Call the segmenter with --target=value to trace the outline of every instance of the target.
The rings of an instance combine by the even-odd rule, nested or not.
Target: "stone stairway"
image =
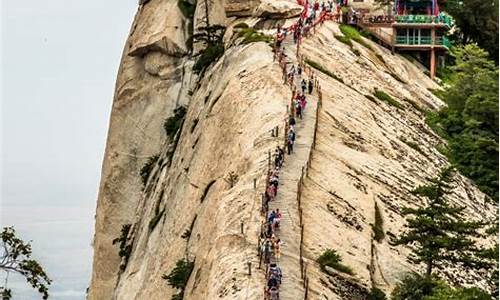
[[[297,185],[303,168],[306,164],[311,150],[311,146],[313,139],[318,97],[314,91],[313,95],[306,95],[307,103],[302,119],[296,119],[296,137],[293,154],[286,156],[284,164],[280,172],[278,192],[275,200],[270,202],[269,211],[279,209],[282,214],[282,219],[280,224],[280,228],[276,233],[277,237],[281,239],[282,243],[281,250],[281,258],[277,262],[281,269],[283,274],[282,283],[280,289],[280,300],[300,300],[304,298],[304,292],[303,282],[301,278],[300,257],[300,247],[301,233],[299,217],[299,210],[297,200]],[[284,42],[285,52],[290,62],[297,66],[296,52],[296,48],[290,37]],[[300,91],[300,81],[303,77],[295,78],[296,91]],[[307,81],[307,76],[303,73],[302,75]],[[288,69],[292,66],[289,63]]]

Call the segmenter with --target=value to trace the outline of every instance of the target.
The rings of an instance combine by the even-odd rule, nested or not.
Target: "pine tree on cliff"
[[[416,188],[412,193],[419,196],[427,198],[427,203],[421,208],[403,208],[403,215],[413,215],[407,219],[407,230],[400,238],[395,241],[395,245],[412,245],[412,253],[409,259],[416,264],[424,263],[426,267],[425,275],[430,276],[435,269],[442,269],[452,266],[461,266],[467,269],[479,269],[488,267],[490,263],[488,259],[482,258],[477,255],[481,250],[475,244],[471,237],[480,237],[478,230],[485,224],[465,220],[463,214],[464,207],[458,207],[450,204],[445,197],[451,193],[454,170],[450,168],[443,169],[439,176],[430,180],[430,184]]]

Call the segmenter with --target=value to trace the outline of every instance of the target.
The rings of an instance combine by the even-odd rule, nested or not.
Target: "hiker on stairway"
[[[305,93],[307,89],[307,84],[305,79],[302,79],[301,81],[301,85],[302,93]]]
[[[276,260],[279,261],[281,254],[281,245],[282,243],[280,239],[279,238],[275,241],[274,248],[274,255]]]
[[[271,248],[272,246],[271,242],[268,239],[265,243],[264,256],[264,260],[266,264],[269,264],[270,262],[272,250]]]
[[[306,102],[307,104],[306,98],[304,93],[303,92],[299,99],[301,107],[302,112],[304,112],[306,106]]]
[[[290,114],[288,123],[289,125],[291,130],[295,131],[295,127],[296,123],[295,119],[293,115],[291,115]]]
[[[278,282],[278,284],[281,284],[282,278],[282,272],[279,266],[275,263],[270,263],[269,267],[269,271],[268,275],[269,277],[273,277],[277,278]]]
[[[289,156],[292,152],[293,154],[293,146],[295,139],[295,133],[291,128],[290,130],[287,137],[287,146],[288,154]]]
[[[312,77],[309,79],[308,86],[308,90],[309,94],[312,94],[313,91],[313,87],[314,85]]]
[[[296,116],[300,118],[301,119],[303,118],[302,109],[300,102],[301,101],[296,100],[295,104]]]
[[[279,300],[279,291],[277,287],[273,287],[269,289],[268,294],[268,299],[271,300]]]

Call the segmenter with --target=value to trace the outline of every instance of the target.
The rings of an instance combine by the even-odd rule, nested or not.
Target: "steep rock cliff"
[[[173,269],[177,260],[187,257],[196,263],[186,288],[185,299],[259,299],[262,295],[265,274],[257,269],[256,247],[261,218],[259,211],[268,154],[281,140],[282,135],[273,138],[271,131],[276,126],[282,131],[291,92],[283,85],[281,69],[273,59],[272,48],[264,42],[241,44],[233,36],[231,26],[242,21],[269,27],[284,17],[295,17],[300,11],[295,1],[208,1],[211,22],[227,25],[225,54],[201,76],[192,73],[193,58],[189,56],[187,23],[175,0],[149,0],[140,5],[125,48],[117,81],[96,215],[93,274],[88,299],[168,299],[175,292],[161,276]],[[408,249],[374,241],[370,225],[374,222],[375,202],[382,211],[385,232],[396,235],[403,227],[402,206],[420,204],[408,191],[449,163],[435,148],[442,142],[425,124],[422,109],[436,109],[444,104],[427,90],[438,87],[415,64],[367,40],[371,50],[355,42],[354,51],[334,38],[340,32],[336,24],[327,22],[301,46],[303,56],[322,65],[343,82],[315,70],[323,87],[324,101],[318,120],[318,144],[312,155],[312,165],[303,191],[305,256],[308,263],[312,299],[348,299],[355,288],[376,286],[389,291],[404,272],[415,267],[405,261]],[[467,179],[458,176],[459,187],[452,199],[466,206],[472,218],[494,218],[496,208],[483,200],[484,196]],[[313,261],[326,248],[337,249],[356,274],[352,279],[342,275],[328,276],[321,272]],[[188,108],[180,131],[172,138],[165,136],[162,123],[180,105]],[[129,256],[127,260],[118,257],[118,245],[111,244],[125,224],[132,225],[128,233]],[[376,88],[385,91],[400,103],[399,109],[372,97]],[[138,172],[153,155],[158,155],[144,187]],[[203,17],[205,1],[198,1],[194,20],[196,29]],[[249,260],[253,267],[252,277],[246,274]],[[464,280],[481,282],[473,277]],[[418,150],[408,145],[418,144]]]

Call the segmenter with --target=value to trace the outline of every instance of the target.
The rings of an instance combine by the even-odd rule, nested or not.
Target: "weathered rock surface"
[[[256,17],[278,19],[295,17],[301,13],[302,7],[295,2],[292,1],[280,0],[227,0],[224,7],[226,12],[227,17],[249,17],[251,16]]]
[[[267,44],[230,45],[223,56],[202,77],[192,73],[193,60],[187,55],[185,22],[175,0],[149,0],[140,5],[125,48],[117,80],[96,214],[93,273],[88,298],[93,300],[112,299],[169,299],[175,292],[161,276],[171,271],[177,261],[186,257],[196,262],[183,299],[258,299],[262,297],[264,273],[257,269],[256,247],[261,218],[259,210],[268,152],[282,140],[271,136],[271,129],[278,125],[282,131],[291,92],[282,83],[282,74]],[[444,105],[427,90],[438,87],[420,69],[407,60],[369,41],[372,50],[354,43],[359,55],[333,37],[340,32],[336,24],[326,22],[314,36],[303,42],[302,54],[342,78],[343,83],[318,72],[324,93],[324,104],[319,117],[318,142],[303,193],[305,233],[304,239],[311,299],[362,299],[364,291],[374,285],[389,292],[404,272],[416,268],[406,261],[407,247],[392,247],[388,242],[391,235],[397,235],[403,228],[402,206],[421,204],[408,192],[449,163],[434,147],[442,142],[425,124],[422,109],[435,109]],[[234,24],[239,16],[245,16],[253,24],[267,18],[290,17],[298,13],[295,1],[261,1],[213,0],[208,9],[212,24]],[[457,176],[458,187],[451,200],[466,206],[470,218],[489,219],[496,215],[496,207],[484,202],[484,195],[466,178]],[[352,277],[330,270],[330,275],[321,272],[314,261],[325,248],[336,249],[356,274]],[[174,139],[166,138],[162,123],[180,105],[187,107],[187,113],[181,129]],[[130,258],[122,271],[117,245],[112,244],[124,224],[132,224],[129,236]],[[386,238],[380,243],[373,241],[372,230],[375,203],[382,209]],[[160,155],[144,188],[138,173],[148,159],[156,154]],[[371,97],[375,88],[384,90],[400,103],[403,108],[397,108]],[[202,25],[204,1],[198,1],[194,22],[196,27]],[[450,277],[463,277],[464,281],[482,284],[481,279],[450,271]],[[229,182],[230,172],[239,176],[232,186]],[[252,263],[252,276],[247,275],[247,261]],[[418,144],[418,148],[411,147],[409,142]],[[239,232],[243,221],[244,233]],[[257,188],[252,187],[257,178]]]

